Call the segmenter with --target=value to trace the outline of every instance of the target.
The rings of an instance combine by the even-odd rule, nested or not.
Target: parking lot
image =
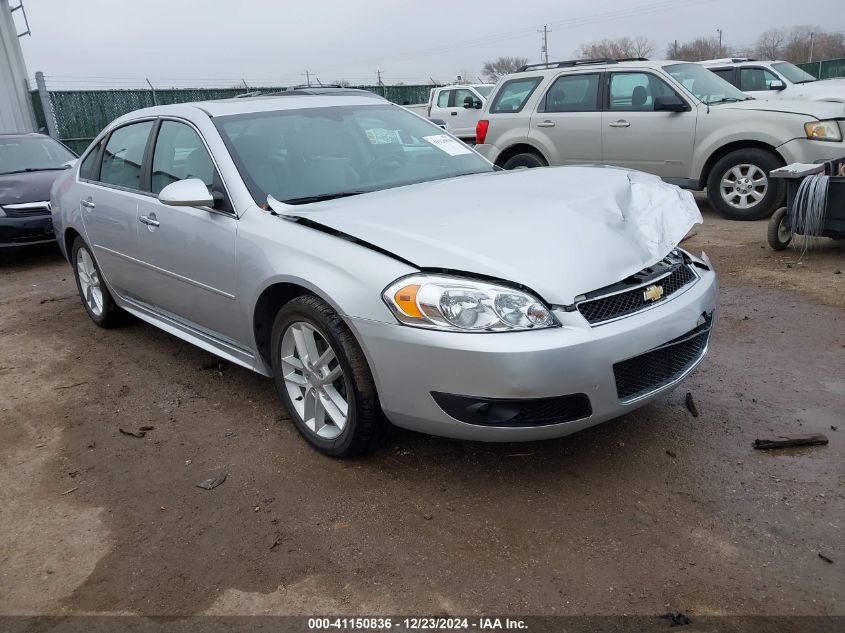
[[[348,461],[328,459],[307,446],[286,418],[270,381],[239,367],[220,364],[212,356],[136,319],[108,332],[94,326],[80,305],[70,268],[52,246],[5,254],[0,267],[0,376],[4,396],[0,404],[0,612],[7,614],[122,613],[176,614],[377,613],[651,614],[672,609],[694,614],[842,614],[845,570],[845,470],[845,243],[822,240],[802,258],[794,248],[778,253],[765,246],[766,222],[726,222],[704,207],[705,223],[684,246],[709,253],[720,275],[720,316],[709,358],[677,392],[628,416],[556,441],[502,445],[463,443],[400,431],[386,448],[369,457]],[[755,438],[810,431],[828,435],[828,446],[764,452],[751,449]],[[207,492],[195,484],[223,472],[229,474],[222,486]],[[696,419],[684,405],[690,391],[701,414]],[[142,439],[122,433],[152,426]]]

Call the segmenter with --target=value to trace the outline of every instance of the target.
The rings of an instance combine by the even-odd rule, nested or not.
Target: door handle
[[[553,127],[555,126],[555,122],[550,120],[546,120],[541,122],[537,123],[537,127],[541,127],[548,128]]]
[[[90,209],[94,209],[97,205],[92,201],[90,197],[88,199],[84,199],[80,200],[80,205],[85,208]]]
[[[138,221],[150,227],[159,227],[160,223],[153,217],[144,216],[140,216]]]
[[[610,122],[609,125],[610,127],[619,128],[625,128],[630,127],[630,123],[626,120],[622,119],[623,120],[619,120],[612,122]]]
[[[458,113],[456,112],[451,112],[451,114],[450,112],[451,116],[457,116]]]

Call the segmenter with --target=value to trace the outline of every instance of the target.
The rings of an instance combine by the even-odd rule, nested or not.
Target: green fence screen
[[[831,59],[816,62],[812,62],[797,64],[802,69],[820,79],[824,79],[841,77],[845,77],[845,58]]]
[[[77,153],[82,152],[105,126],[114,119],[131,111],[150,106],[208,100],[232,98],[245,92],[242,88],[225,89],[156,89],[154,94],[151,90],[136,89],[63,91],[49,91],[49,97],[56,123],[59,138]],[[403,105],[427,102],[431,85],[402,85],[398,86],[355,86],[380,95],[393,102]],[[32,101],[39,127],[46,127],[46,119],[37,91],[31,91]],[[280,87],[250,87],[250,91],[277,92],[284,89]]]

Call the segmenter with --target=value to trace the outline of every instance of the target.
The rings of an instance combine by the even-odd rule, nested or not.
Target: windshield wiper
[[[817,79],[806,79],[808,80],[795,81],[794,84],[803,84],[818,81]]]
[[[299,204],[304,204],[330,200],[358,195],[368,192],[359,190],[360,191],[354,191],[338,192],[327,194],[323,194],[289,199],[281,201],[286,204],[290,204],[294,205]]]
[[[23,173],[36,172],[41,171],[64,170],[66,167],[45,167],[41,168],[27,168],[9,171],[7,172],[0,172],[0,175],[7,175]]]
[[[717,100],[707,102],[707,105],[711,105],[723,103],[727,103],[738,102],[750,99],[753,99],[753,97],[749,97],[744,99],[741,99],[733,97],[724,97]]]

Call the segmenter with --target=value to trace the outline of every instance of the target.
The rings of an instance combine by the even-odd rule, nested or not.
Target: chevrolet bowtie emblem
[[[645,288],[643,292],[643,299],[648,302],[653,302],[659,300],[664,294],[664,290],[662,286],[658,285],[652,285]]]

